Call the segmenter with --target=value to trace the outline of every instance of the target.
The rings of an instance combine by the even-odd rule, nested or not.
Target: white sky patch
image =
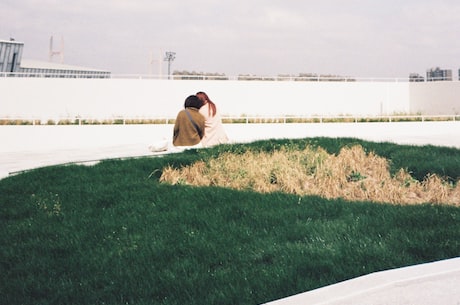
[[[264,11],[264,17],[265,17],[263,21],[266,21],[269,27],[288,29],[297,29],[303,27],[307,25],[306,19],[298,13],[287,10],[281,8],[271,7],[267,7]]]

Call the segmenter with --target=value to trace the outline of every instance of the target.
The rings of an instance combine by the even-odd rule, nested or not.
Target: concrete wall
[[[410,108],[412,113],[416,113],[436,115],[456,115],[460,113],[460,82],[454,82],[438,81],[440,82],[411,83],[410,88]]]
[[[111,118],[115,116],[134,117],[174,117],[181,108],[186,97],[199,91],[205,91],[219,106],[222,114],[232,115],[378,115],[421,112],[425,114],[441,114],[459,110],[460,82],[413,83],[401,82],[309,82],[283,81],[222,81],[135,79],[89,79],[11,78],[0,78],[0,117],[34,117],[44,120],[48,119],[71,118],[78,116],[98,119]]]

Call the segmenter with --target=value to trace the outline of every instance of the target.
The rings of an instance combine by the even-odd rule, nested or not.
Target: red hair
[[[200,92],[196,93],[196,95],[203,103],[203,105],[207,103],[209,104],[209,111],[208,115],[213,117],[216,115],[217,109],[215,103],[210,100],[208,96],[205,92]]]

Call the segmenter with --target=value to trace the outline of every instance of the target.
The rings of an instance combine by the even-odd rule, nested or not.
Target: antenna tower
[[[49,61],[52,62],[54,56],[59,56],[61,65],[64,61],[64,39],[62,35],[61,37],[61,41],[59,50],[53,50],[53,36],[50,37],[49,54]]]
[[[160,48],[158,59],[155,59],[154,52],[152,51],[150,52],[149,69],[149,74],[152,75],[153,73],[153,67],[156,62],[158,65],[158,71],[160,79],[162,76],[162,51]]]

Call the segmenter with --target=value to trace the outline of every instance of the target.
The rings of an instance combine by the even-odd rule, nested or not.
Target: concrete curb
[[[460,257],[441,261],[378,272],[317,289],[268,303],[265,305],[291,305],[298,304],[321,305],[340,305],[389,304],[395,305],[402,304],[449,304],[456,305],[460,304],[460,261]]]

